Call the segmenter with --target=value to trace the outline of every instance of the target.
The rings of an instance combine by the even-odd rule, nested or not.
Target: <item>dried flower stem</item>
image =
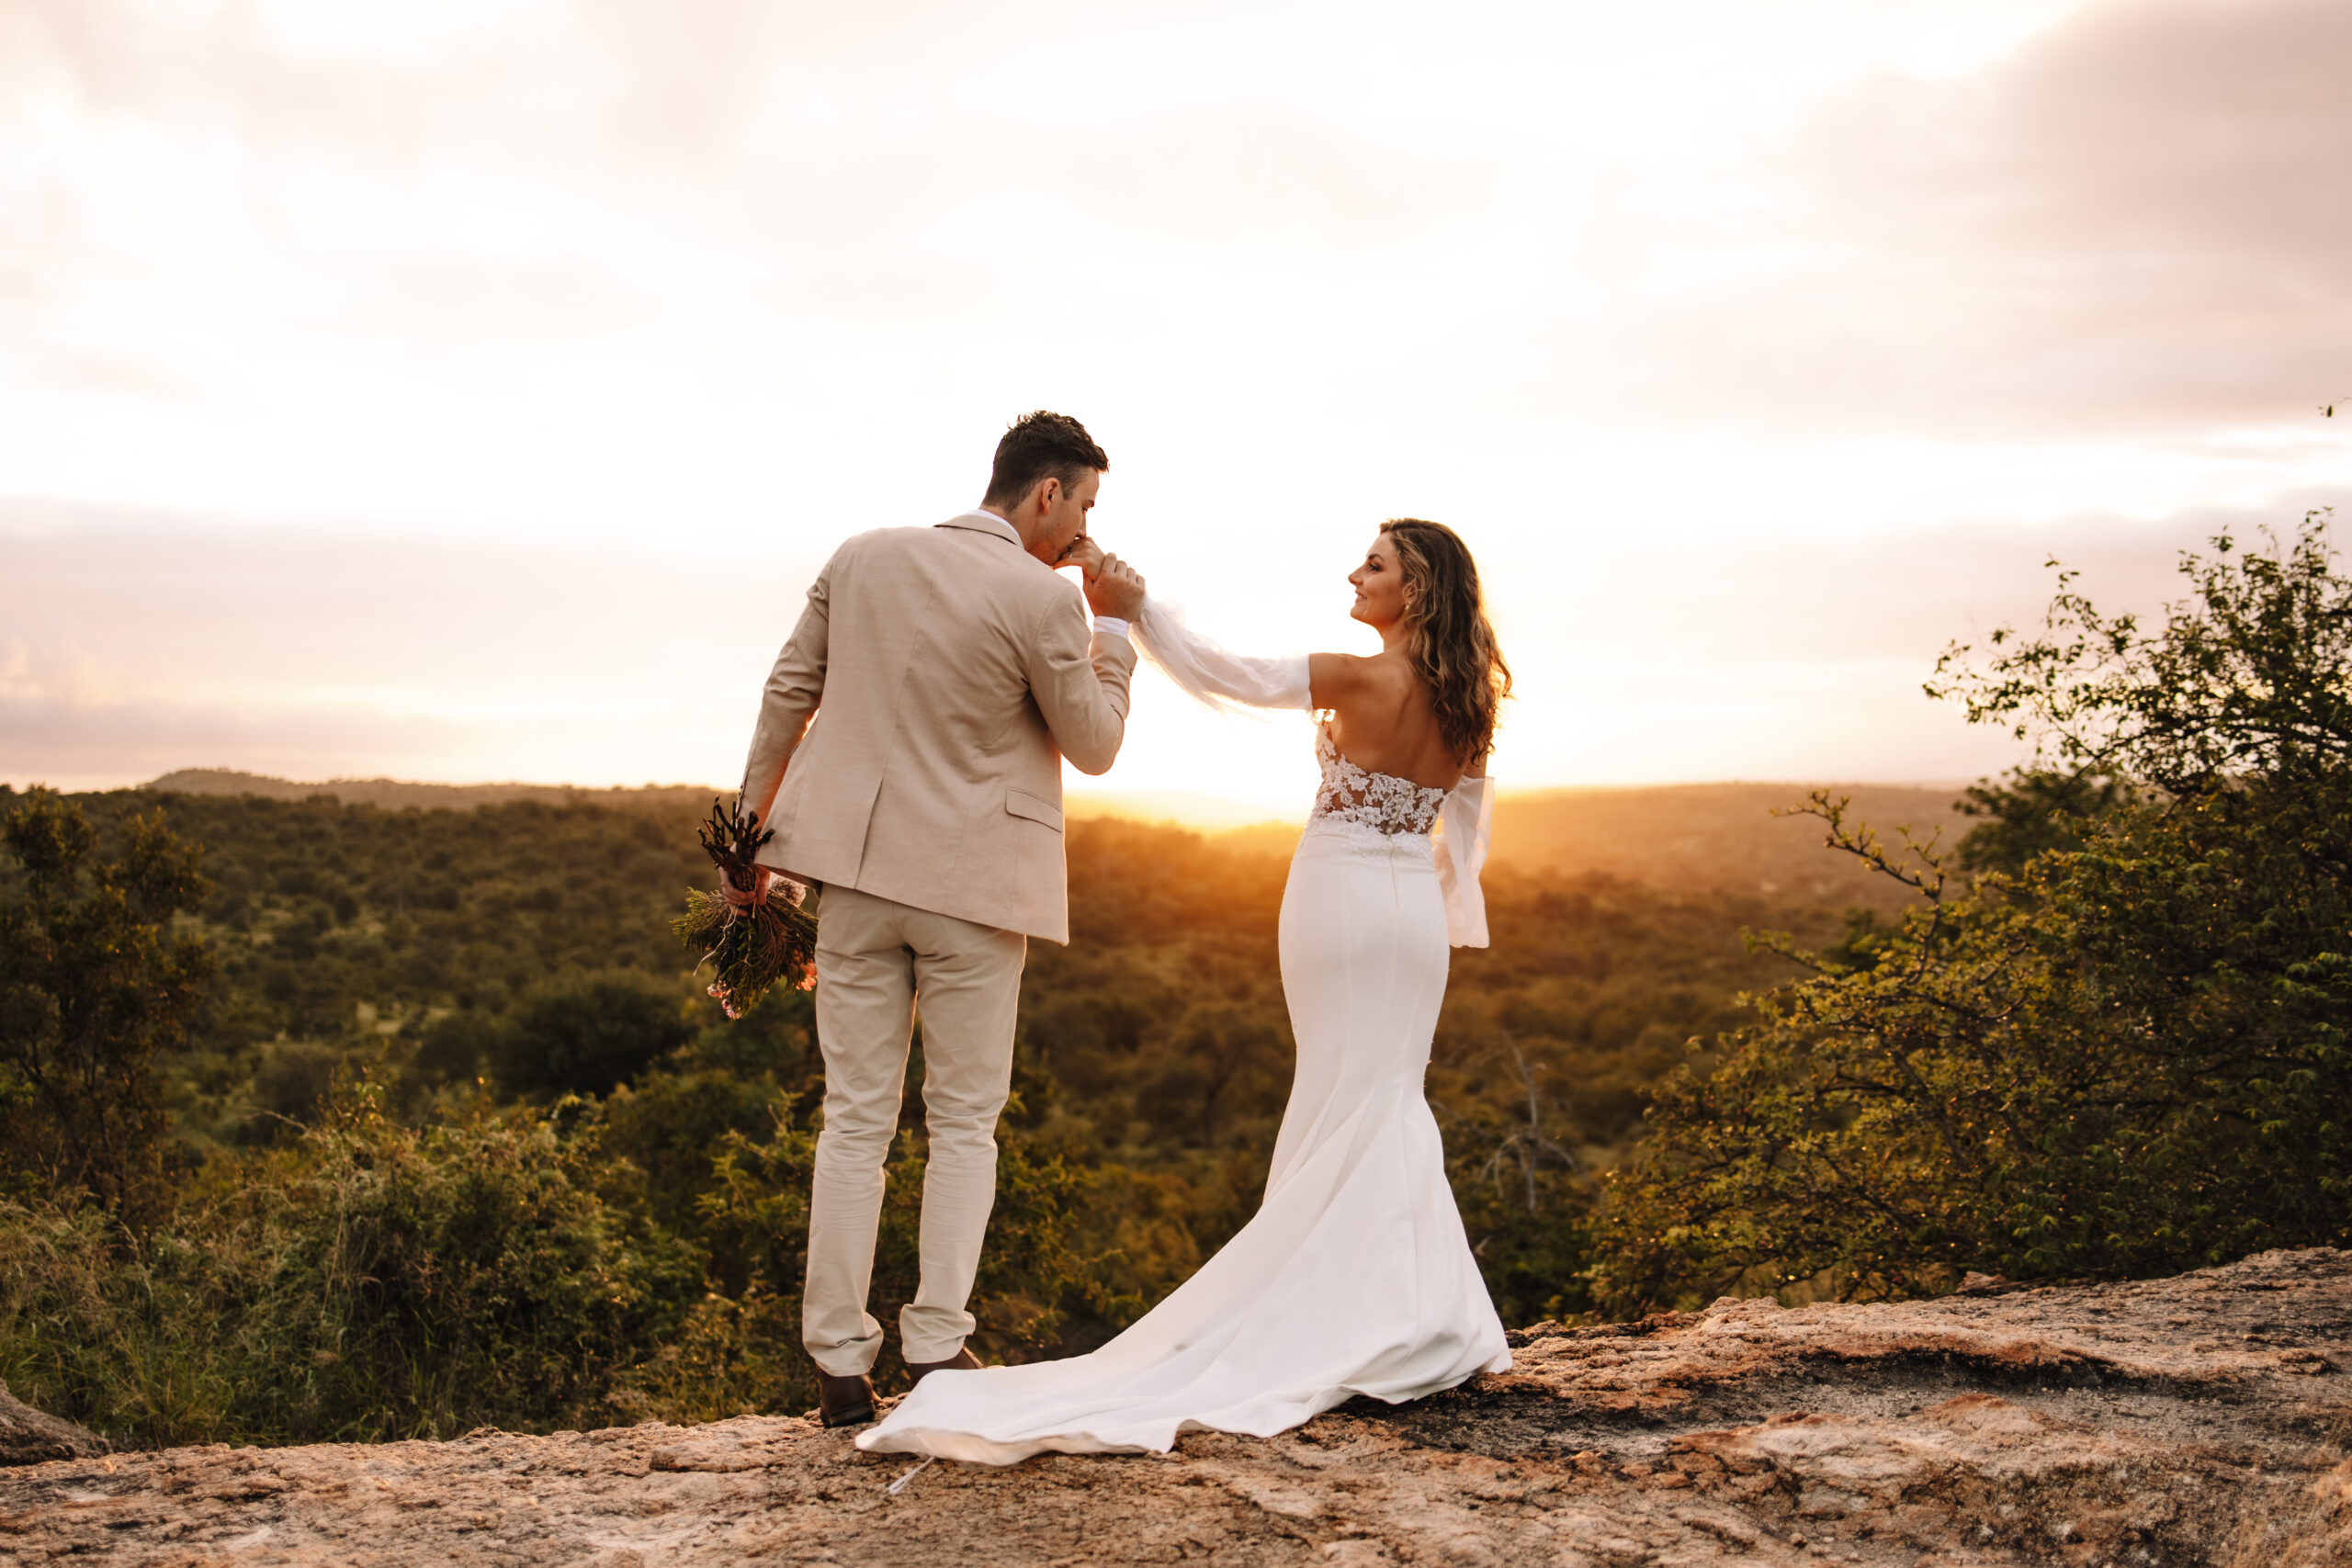
[[[707,993],[720,1002],[729,1019],[737,1019],[779,981],[805,990],[815,986],[816,919],[801,907],[806,889],[757,865],[756,853],[773,836],[773,829],[762,829],[756,812],[738,817],[716,799],[709,818],[698,827],[697,836],[720,876],[718,891],[689,890],[686,912],[671,928],[716,971]]]

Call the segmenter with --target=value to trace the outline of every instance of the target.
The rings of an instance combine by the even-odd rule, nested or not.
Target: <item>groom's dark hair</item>
[[[1080,474],[1088,470],[1103,471],[1109,468],[1107,457],[1077,419],[1042,410],[1027,413],[1012,423],[996,447],[990,481],[983,503],[1009,508],[1022,501],[1035,485],[1047,478],[1058,479],[1066,491],[1075,485]]]

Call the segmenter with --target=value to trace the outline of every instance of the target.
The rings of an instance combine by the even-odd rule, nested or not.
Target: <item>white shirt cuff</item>
[[[1125,637],[1129,636],[1129,621],[1115,617],[1097,615],[1093,623],[1093,629],[1098,634]]]

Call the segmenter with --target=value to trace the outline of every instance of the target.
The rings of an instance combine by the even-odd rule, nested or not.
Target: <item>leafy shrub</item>
[[[1716,1072],[1685,1066],[1660,1089],[1645,1146],[1614,1183],[1600,1292],[1620,1309],[1804,1280],[1846,1295],[1930,1292],[1972,1268],[2019,1277],[2167,1272],[2271,1247],[2352,1242],[2352,582],[2335,574],[2322,528],[2312,520],[2277,554],[2184,560],[2196,592],[2154,630],[2100,614],[2063,580],[2046,635],[2001,650],[1981,675],[1954,650],[1944,681],[1977,720],[2007,723],[2041,744],[2033,764],[2008,787],[1978,794],[1988,821],[1963,852],[1986,869],[1974,884],[1949,892],[1932,855],[1908,869],[1817,796],[1834,840],[1929,895],[1902,923],[1759,1001],[1758,1021],[1724,1037]]]
[[[343,1052],[314,1043],[289,1042],[273,1047],[253,1078],[256,1108],[264,1113],[247,1122],[240,1132],[249,1142],[272,1142],[313,1119],[325,1102],[345,1063]]]
[[[816,1152],[815,1133],[780,1121],[767,1138],[729,1133],[714,1163],[714,1188],[702,1200],[704,1231],[718,1271],[747,1281],[733,1297],[709,1297],[677,1354],[697,1367],[695,1385],[655,1367],[639,1375],[638,1387],[663,1393],[672,1404],[703,1399],[691,1386],[757,1397],[763,1408],[805,1408],[815,1404],[814,1374],[798,1347],[799,1291],[805,1273],[808,1198]],[[970,1347],[985,1359],[1024,1361],[1071,1353],[1062,1332],[1078,1320],[1122,1325],[1141,1312],[1142,1302],[1118,1289],[1122,1257],[1085,1247],[1079,1227],[1092,1175],[1043,1140],[1007,1128],[1000,1133],[996,1201],[969,1309],[980,1324]],[[888,1163],[869,1309],[894,1337],[898,1313],[916,1293],[924,1143],[908,1133]],[[877,1387],[904,1388],[904,1368],[894,1355],[876,1369]]]
[[[421,1127],[394,1121],[374,1084],[340,1079],[310,1125],[277,1146],[214,1157],[152,1225],[134,1231],[93,1207],[56,1202],[0,1204],[0,1377],[31,1401],[136,1445],[446,1438],[484,1424],[522,1429],[808,1408],[815,1394],[798,1325],[817,1093],[805,996],[773,998],[601,1105],[568,1098],[544,1109],[471,1097]],[[1019,1106],[1001,1137],[998,1199],[973,1305],[982,1353],[1015,1360],[1069,1351],[1069,1333],[1126,1321],[1140,1309],[1127,1259],[1082,1229],[1095,1177],[1046,1138],[1020,1130]],[[890,1324],[916,1287],[923,1145],[910,1134],[892,1159],[875,1278],[876,1314]]]
[[[629,971],[615,971],[588,977],[548,982],[526,996],[492,1044],[492,1068],[502,1086],[515,1093],[603,1095],[635,1077],[652,1063],[687,1042],[693,1032],[675,988]]]
[[[27,1399],[130,1443],[159,1445],[219,1440],[277,1442],[455,1436],[479,1424],[542,1427],[609,1419],[617,1375],[673,1333],[702,1293],[699,1258],[603,1190],[625,1177],[600,1150],[595,1121],[567,1106],[573,1126],[528,1109],[474,1106],[463,1116],[418,1129],[389,1122],[366,1084],[346,1088],[295,1144],[239,1160],[218,1160],[159,1225],[134,1235],[93,1210],[51,1204],[0,1206],[0,1374]]]
[[[172,919],[208,892],[196,851],[165,829],[160,814],[131,818],[119,858],[99,861],[100,834],[75,802],[36,789],[7,811],[0,838],[21,875],[22,900],[0,908],[0,1174],[20,1190],[85,1190],[119,1213],[159,1199],[167,1119],[161,1106],[156,1057],[183,1047],[213,964],[201,942],[172,931]]]
[[[1566,1128],[1544,1123],[1545,1105],[1534,1067],[1506,1033],[1501,1042],[1525,1092],[1516,1114],[1501,1114],[1490,1104],[1474,1102],[1464,1113],[1446,1118],[1443,1132],[1448,1173],[1466,1234],[1498,1313],[1508,1325],[1583,1314],[1589,1307],[1581,1275],[1590,1261],[1589,1226],[1591,1186],[1575,1154],[1555,1136]]]

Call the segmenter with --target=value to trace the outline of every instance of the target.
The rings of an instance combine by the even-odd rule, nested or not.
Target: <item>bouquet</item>
[[[774,829],[761,829],[756,812],[739,818],[716,800],[708,820],[698,827],[697,837],[719,874],[718,891],[689,890],[686,913],[671,924],[683,942],[713,965],[716,973],[707,993],[720,1003],[729,1019],[737,1019],[779,981],[808,990],[815,985],[816,918],[802,908],[806,887],[754,863],[755,852],[774,837]]]

